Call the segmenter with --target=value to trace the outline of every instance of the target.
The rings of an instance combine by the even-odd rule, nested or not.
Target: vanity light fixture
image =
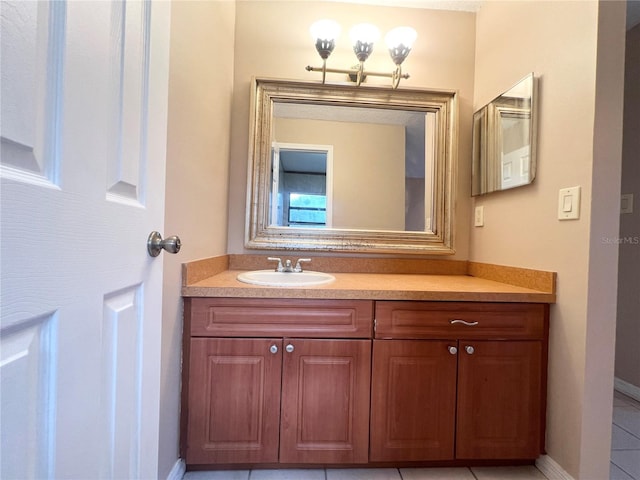
[[[393,89],[397,88],[402,78],[408,79],[410,74],[402,73],[401,65],[408,55],[417,37],[416,31],[410,27],[397,27],[388,32],[385,37],[385,41],[392,59],[396,66],[395,70],[391,73],[375,72],[369,72],[364,70],[364,63],[369,57],[373,50],[374,43],[380,38],[380,32],[376,26],[364,23],[356,25],[350,30],[349,34],[355,54],[359,62],[359,66],[348,69],[327,68],[326,61],[334,49],[336,40],[339,35],[341,29],[339,24],[332,20],[320,20],[311,25],[310,32],[315,43],[316,49],[323,61],[322,67],[307,66],[306,71],[322,71],[322,84],[326,82],[326,73],[347,73],[359,87],[367,75],[391,78]]]

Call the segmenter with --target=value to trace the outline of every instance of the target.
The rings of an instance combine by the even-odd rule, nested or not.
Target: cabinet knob
[[[470,355],[474,353],[475,350],[473,346],[465,346],[465,349],[466,353]]]
[[[270,351],[272,354],[276,354],[278,352],[278,348],[276,344],[270,346]]]
[[[285,348],[286,352],[291,353],[294,351],[294,346],[291,344],[287,344]]]
[[[448,346],[448,350],[451,355],[456,355],[458,350],[457,347],[453,346]]]

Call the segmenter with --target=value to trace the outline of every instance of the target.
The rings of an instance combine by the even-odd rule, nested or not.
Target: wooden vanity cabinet
[[[544,451],[548,317],[549,306],[545,304],[465,302],[389,301],[229,298],[186,298],[183,372],[182,455],[188,465],[369,464],[449,462],[464,465],[478,461],[533,460]]]
[[[183,370],[182,454],[189,465],[204,464],[331,463],[335,464],[364,463],[368,462],[370,370],[373,301],[345,301],[185,298],[185,331],[185,358],[189,363]]]
[[[404,302],[376,301],[376,327],[373,354],[371,425],[371,461],[406,461],[502,459],[536,459],[543,451],[546,393],[546,375],[548,320],[548,306],[543,304],[517,304],[450,302]]]

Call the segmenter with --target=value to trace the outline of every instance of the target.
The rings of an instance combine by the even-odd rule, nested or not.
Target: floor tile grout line
[[[622,411],[634,413],[639,413],[640,411],[640,407],[638,407],[627,405],[618,405],[613,407],[613,411]]]
[[[638,480],[634,475],[630,473],[622,467],[621,466],[616,464],[612,462],[615,466],[626,474],[630,476],[632,479],[637,480]]]
[[[640,437],[639,437],[634,433],[626,428],[625,427],[625,426],[613,422],[612,424],[616,426],[621,429],[627,433],[640,440]]]
[[[614,405],[613,406],[614,410],[616,408],[625,408],[636,409],[636,410],[640,409],[640,406],[638,405],[632,404],[628,402],[622,401],[621,400],[622,404]]]

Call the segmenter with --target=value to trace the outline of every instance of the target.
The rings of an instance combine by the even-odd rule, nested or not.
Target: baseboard
[[[183,477],[186,471],[186,465],[183,459],[178,459],[170,472],[167,477],[167,480],[182,480]]]
[[[542,455],[535,462],[536,466],[545,477],[550,480],[574,480],[572,476],[567,473],[557,462],[547,455]]]
[[[614,389],[621,393],[630,397],[640,402],[640,387],[634,385],[619,378],[615,377],[614,380]]]

